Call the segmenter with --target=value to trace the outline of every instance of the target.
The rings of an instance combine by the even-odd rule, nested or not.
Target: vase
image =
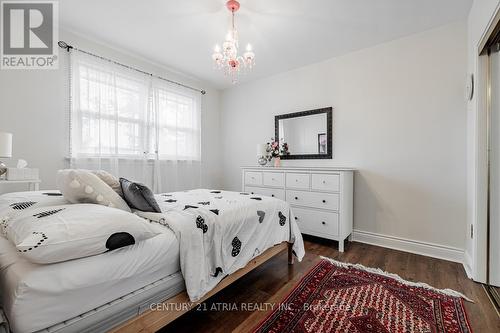
[[[279,167],[281,166],[281,161],[280,157],[275,157],[274,160],[274,167],[278,168]]]

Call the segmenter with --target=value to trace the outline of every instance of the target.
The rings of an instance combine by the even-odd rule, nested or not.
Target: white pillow
[[[69,203],[62,195],[59,191],[40,191],[36,192],[30,191],[28,192],[17,192],[0,195],[0,233],[5,235],[6,231],[5,227],[8,220],[25,210],[42,207],[60,205],[64,205]]]
[[[62,195],[59,191],[51,190],[46,190],[44,191],[37,191],[15,192],[8,193],[0,195],[0,213],[6,210],[11,211],[19,211],[35,207],[59,205],[70,204]]]
[[[100,254],[121,247],[133,244],[152,237],[162,232],[144,219],[133,214],[121,210],[93,204],[70,204],[55,206],[43,207],[25,210],[15,215],[6,222],[7,237],[15,246],[19,252],[29,260],[35,263],[45,264],[70,260]]]
[[[68,169],[64,170],[59,170],[57,176],[57,182],[58,188],[69,202],[74,203],[93,203],[121,209],[130,212],[130,208],[124,200],[108,185],[97,176],[88,170],[74,169]]]

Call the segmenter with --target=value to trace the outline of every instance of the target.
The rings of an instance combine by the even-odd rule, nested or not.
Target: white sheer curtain
[[[201,94],[160,79],[153,79],[152,83],[153,93],[153,108],[157,132],[155,137],[158,141],[154,144],[157,149],[157,157],[155,161],[155,185],[159,189],[175,190],[200,187],[201,181]]]
[[[72,90],[70,144],[71,168],[104,169],[117,176],[133,179],[144,183],[149,186],[156,192],[180,190],[199,187],[201,182],[200,162],[201,158],[200,139],[201,95],[197,92],[150,76],[97,57],[76,50],[71,52],[71,82]]]

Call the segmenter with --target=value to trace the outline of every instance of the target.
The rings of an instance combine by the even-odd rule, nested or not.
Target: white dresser
[[[344,253],[344,240],[351,235],[353,227],[353,169],[341,168],[321,168],[287,167],[274,168],[270,167],[242,167],[242,187],[244,192],[282,199],[290,203],[297,222],[302,233],[339,241],[339,251]]]

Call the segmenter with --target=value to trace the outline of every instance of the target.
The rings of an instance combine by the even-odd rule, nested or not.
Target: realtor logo
[[[1,69],[58,69],[58,50],[57,46],[58,34],[58,5],[57,1],[1,1],[1,44],[0,65]]]

